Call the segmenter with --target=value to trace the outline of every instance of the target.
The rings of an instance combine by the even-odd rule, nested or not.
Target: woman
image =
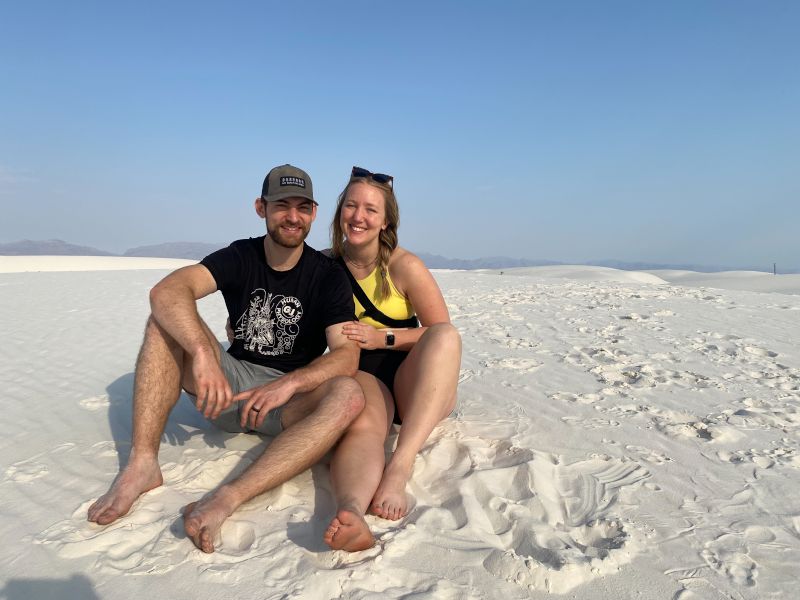
[[[332,463],[332,478],[336,489],[354,491],[354,505],[368,503],[369,513],[395,520],[407,515],[409,504],[404,490],[411,476],[416,456],[435,426],[452,412],[456,403],[456,391],[461,355],[461,337],[451,322],[443,296],[433,277],[420,259],[397,245],[399,213],[392,177],[354,167],[348,184],[340,195],[332,225],[332,255],[342,262],[352,276],[351,284],[362,289],[354,288],[358,321],[344,326],[344,333],[362,349],[358,378],[367,398],[362,430],[350,431],[339,444],[353,444],[353,453],[338,452],[343,464]],[[386,464],[383,441],[394,419],[402,423],[394,452]],[[360,455],[357,472],[348,469],[348,456]],[[329,544],[336,535],[337,522],[335,518],[325,535]],[[376,444],[376,428],[380,433],[380,444]],[[364,305],[371,302],[378,311]],[[414,326],[417,316],[421,326]]]

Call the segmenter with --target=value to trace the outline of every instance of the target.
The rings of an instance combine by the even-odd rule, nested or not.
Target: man
[[[254,204],[258,216],[266,220],[267,236],[238,241],[206,257],[200,264],[179,269],[159,282],[150,293],[151,311],[136,368],[133,405],[133,437],[130,458],[107,492],[88,509],[88,520],[105,525],[126,514],[139,496],[163,483],[158,460],[159,444],[168,416],[183,389],[196,397],[196,407],[207,418],[228,432],[259,432],[275,436],[264,452],[238,478],[217,488],[209,495],[184,509],[185,532],[203,552],[214,552],[214,539],[226,519],[245,501],[285,482],[323,458],[361,412],[365,402],[360,386],[351,378],[358,366],[359,347],[341,333],[343,324],[353,319],[354,308],[350,286],[340,266],[304,244],[317,210],[309,175],[294,166],[285,165],[271,169]],[[223,293],[235,338],[228,352],[223,352],[210,330],[198,315],[196,301],[218,290]],[[361,531],[365,524],[354,523]]]

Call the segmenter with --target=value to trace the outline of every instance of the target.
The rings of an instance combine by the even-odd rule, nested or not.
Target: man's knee
[[[363,410],[365,405],[365,398],[361,387],[353,377],[339,376],[332,379],[327,382],[328,389],[325,398],[326,402],[331,404],[332,411],[337,421],[343,426],[347,426],[355,420]]]
[[[159,341],[164,343],[169,346],[177,345],[177,343],[172,337],[155,319],[151,313],[146,322],[144,336],[144,343],[148,343],[150,341]]]
[[[149,314],[145,326],[145,338],[155,334],[160,335],[164,331],[158,324],[152,314]]]

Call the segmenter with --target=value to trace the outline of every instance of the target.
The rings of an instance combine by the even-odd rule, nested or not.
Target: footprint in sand
[[[102,395],[81,399],[78,404],[83,408],[90,411],[95,411],[108,408],[110,404],[110,398],[106,395]]]
[[[725,411],[727,422],[742,429],[757,429],[768,430],[773,428],[786,429],[800,425],[800,404],[784,399],[775,403],[766,400],[747,397],[739,401],[743,408]]]
[[[800,457],[794,448],[786,446],[778,446],[774,448],[762,450],[751,449],[731,451],[724,450],[717,452],[717,456],[720,460],[734,464],[740,464],[753,463],[757,468],[768,469],[777,465],[785,465],[796,468],[800,468]]]
[[[68,442],[57,446],[47,452],[41,453],[27,459],[19,461],[11,465],[5,470],[4,477],[5,482],[24,483],[34,481],[47,475],[50,470],[47,463],[42,460],[49,455],[69,451],[76,446],[74,443]]]
[[[94,444],[89,448],[80,453],[85,457],[89,457],[93,460],[97,460],[99,458],[114,457],[118,456],[118,448],[116,443],[112,441],[102,441]]]
[[[763,357],[774,358],[778,356],[778,353],[761,348],[754,346],[747,345],[743,347],[744,351],[752,355]]]
[[[564,402],[584,404],[593,404],[603,399],[602,396],[594,393],[583,393],[577,394],[569,392],[555,392],[549,396],[551,399]]]
[[[723,534],[707,544],[700,555],[712,569],[730,579],[737,585],[751,587],[755,585],[758,574],[757,564],[748,556],[749,552],[746,540],[742,535],[728,534]]]
[[[474,377],[475,372],[469,369],[465,369],[460,371],[458,379],[458,384],[464,383]]]
[[[497,359],[485,360],[481,362],[482,366],[489,368],[497,368],[524,371],[532,371],[542,366],[542,363],[532,358],[503,358]]]
[[[695,420],[683,422],[670,422],[655,417],[653,420],[657,429],[674,438],[698,438],[705,441],[709,441],[713,439],[714,435],[714,429],[709,427],[707,423],[702,420]]]
[[[651,463],[660,465],[672,462],[672,458],[662,453],[642,446],[632,445],[626,445],[625,449],[635,455],[635,459],[641,459]]]
[[[49,471],[47,465],[28,460],[14,464],[8,467],[5,472],[5,480],[17,483],[25,483],[33,481],[47,475]]]
[[[565,416],[560,419],[570,425],[579,426],[585,429],[602,429],[612,427],[619,427],[621,422],[613,420],[598,418],[586,418]]]
[[[643,315],[636,313],[631,313],[627,315],[623,315],[619,317],[622,320],[640,321],[647,320],[650,318],[648,315]]]

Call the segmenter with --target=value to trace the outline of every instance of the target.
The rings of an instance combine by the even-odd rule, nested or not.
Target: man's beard
[[[310,232],[310,227],[306,228],[301,225],[297,225],[300,230],[300,234],[289,238],[283,235],[280,228],[280,224],[273,228],[270,228],[269,224],[267,224],[267,229],[270,239],[280,246],[287,248],[295,248],[301,246]]]

